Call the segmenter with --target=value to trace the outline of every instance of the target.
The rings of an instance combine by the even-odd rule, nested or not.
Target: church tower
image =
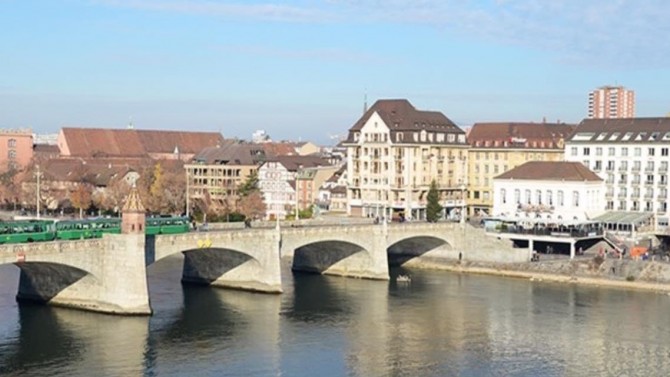
[[[137,189],[134,184],[126,198],[125,203],[122,209],[122,215],[121,234],[144,234],[145,230],[146,218],[145,209],[142,203]]]

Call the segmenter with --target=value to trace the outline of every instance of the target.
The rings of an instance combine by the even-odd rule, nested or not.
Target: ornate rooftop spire
[[[145,213],[145,208],[142,203],[139,193],[134,183],[133,185],[127,197],[126,197],[124,205],[122,211],[123,213],[130,212],[138,212]]]

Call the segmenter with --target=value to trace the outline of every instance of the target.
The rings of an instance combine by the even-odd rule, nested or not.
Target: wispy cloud
[[[315,60],[327,62],[373,63],[382,61],[382,57],[369,53],[361,53],[339,48],[296,49],[282,48],[258,45],[227,45],[220,48],[227,52],[238,53],[265,57],[289,59],[310,60]]]
[[[545,52],[556,60],[568,64],[590,65],[614,68],[666,68],[670,63],[667,58],[670,53],[670,3],[666,0],[496,0],[311,0],[305,0],[256,2],[205,0],[90,0],[97,4],[150,11],[176,12],[218,17],[231,17],[267,21],[318,23],[335,22],[421,24],[467,37],[529,48]]]
[[[350,13],[365,14],[369,19],[405,23],[415,23],[431,25],[468,36],[546,51],[558,60],[573,63],[616,67],[668,67],[667,57],[670,52],[670,21],[670,2],[663,0],[550,0],[499,0],[477,1],[449,0],[330,0],[329,4],[349,8]]]
[[[93,4],[100,4],[110,6],[151,11],[176,12],[198,14],[222,17],[241,17],[264,20],[292,22],[311,22],[315,20],[328,18],[328,13],[318,8],[303,6],[295,6],[271,3],[260,3],[252,4],[234,3],[225,1],[177,0],[93,0]]]

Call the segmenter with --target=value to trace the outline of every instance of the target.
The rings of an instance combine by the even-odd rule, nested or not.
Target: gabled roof
[[[273,161],[281,163],[288,171],[295,172],[303,168],[315,167],[322,166],[329,166],[328,161],[318,156],[310,155],[305,156],[277,156],[273,158],[268,158],[268,161]]]
[[[477,123],[472,126],[468,133],[468,142],[472,147],[511,148],[563,149],[563,140],[571,135],[576,128],[576,125],[557,123],[543,123],[496,122],[492,123]]]
[[[298,155],[294,144],[286,142],[268,142],[260,144],[265,151],[266,156],[270,157],[271,156],[287,156]]]
[[[66,141],[71,156],[79,156],[83,157],[96,156],[100,157],[109,156],[136,157],[154,153],[166,154],[175,152],[175,148],[181,153],[194,154],[206,147],[211,147],[222,144],[224,139],[220,133],[214,132],[197,132],[150,130],[123,129],[81,128],[63,127],[61,132]]]
[[[592,171],[585,167],[582,163],[578,162],[548,161],[530,161],[506,172],[493,179],[526,180],[568,181],[603,181],[600,177]]]
[[[585,119],[578,125],[576,130],[566,141],[574,142],[605,143],[619,143],[623,142],[628,143],[670,143],[670,118],[666,117],[655,117],[653,118],[622,118],[600,119]]]
[[[407,99],[388,99],[376,101],[364,114],[349,130],[349,135],[346,141],[348,143],[354,142],[353,133],[360,131],[374,113],[378,114],[393,134],[397,133],[414,132],[422,130],[436,132],[462,134],[466,133],[461,129],[441,112],[433,111],[425,111],[417,110]],[[410,140],[409,136],[406,141]]]
[[[195,163],[223,165],[257,165],[266,159],[265,152],[261,144],[256,144],[242,143],[231,140],[226,140],[223,145],[215,147],[208,147],[199,152],[193,159]]]

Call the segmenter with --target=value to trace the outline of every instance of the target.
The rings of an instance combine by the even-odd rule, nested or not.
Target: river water
[[[410,270],[411,282],[395,282],[395,275],[406,271],[392,270],[392,281],[384,282],[292,273],[284,266],[284,294],[270,295],[180,285],[181,258],[170,258],[148,268],[153,317],[119,317],[44,306],[17,304],[14,298],[20,270],[12,265],[0,266],[0,375],[19,376],[172,376],[210,375],[217,376],[666,376],[670,374],[670,295],[539,282],[436,271]]]

